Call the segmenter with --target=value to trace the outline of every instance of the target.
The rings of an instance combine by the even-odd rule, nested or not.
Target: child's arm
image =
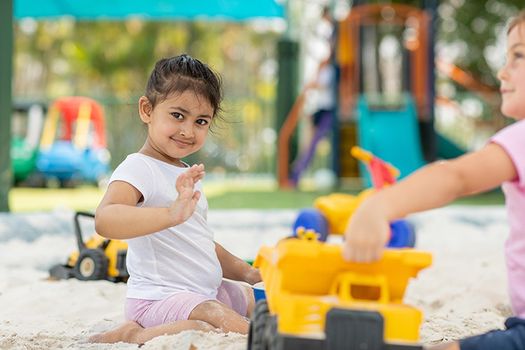
[[[494,143],[490,143],[482,149],[450,161],[440,161],[426,166],[404,180],[374,194],[361,204],[352,216],[346,231],[343,253],[346,260],[361,261],[365,262],[378,259],[389,237],[389,222],[403,217],[409,214],[445,205],[460,197],[485,191],[497,187],[502,183],[517,178],[517,173],[511,159],[502,147]]]
[[[424,350],[460,350],[460,346],[458,342],[456,341],[452,341],[454,342],[449,342],[431,346],[426,346],[425,345]]]
[[[215,242],[216,249],[216,253],[223,271],[223,277],[234,280],[239,281],[243,281],[253,285],[254,284],[262,280],[259,271],[243,260],[235,256],[229,252],[223,247],[219,244]]]
[[[96,211],[95,221],[97,233],[105,237],[115,239],[128,239],[153,233],[182,223],[191,216],[200,197],[200,192],[194,190],[194,184],[204,176],[204,167],[200,165],[195,165],[177,178],[176,187],[179,194],[175,201],[167,208],[140,208],[135,206],[142,199],[142,194],[134,187],[128,183],[121,181],[116,181],[111,183]]]

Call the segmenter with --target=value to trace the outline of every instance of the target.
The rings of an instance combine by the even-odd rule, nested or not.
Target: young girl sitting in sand
[[[147,125],[147,139],[139,152],[129,155],[114,171],[108,188],[96,212],[96,231],[106,238],[126,240],[128,244],[127,265],[129,275],[125,313],[128,322],[116,329],[90,338],[94,342],[129,342],[141,344],[156,336],[175,333],[189,329],[247,333],[249,326],[248,318],[254,306],[253,293],[249,285],[234,281],[242,281],[251,284],[262,281],[258,270],[231,254],[213,240],[213,234],[207,223],[207,202],[200,181],[204,175],[203,164],[190,166],[181,160],[200,150],[204,145],[210,126],[218,116],[222,94],[220,77],[205,64],[186,54],[157,61],[147,84],[145,95],[139,99],[139,112],[141,120]]]
[[[507,34],[507,62],[498,74],[501,84],[502,105],[501,110],[503,114],[516,120],[516,122],[497,133],[484,148],[450,161],[441,161],[428,165],[399,183],[373,195],[360,206],[352,217],[346,231],[343,255],[348,260],[365,262],[378,259],[389,235],[389,222],[412,213],[442,206],[459,197],[482,192],[502,185],[505,195],[510,227],[510,234],[505,246],[510,299],[515,316],[505,322],[506,329],[494,331],[438,346],[432,349],[463,350],[479,349],[494,350],[525,349],[525,9],[510,22]]]

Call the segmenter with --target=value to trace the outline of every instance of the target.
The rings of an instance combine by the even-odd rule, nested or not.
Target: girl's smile
[[[173,137],[171,138],[179,147],[183,148],[190,147],[194,145],[194,142],[188,141],[183,140]]]
[[[525,29],[525,24],[520,24],[513,28],[510,32],[508,36],[507,46],[506,63],[498,73],[498,77],[501,82],[500,92],[502,97],[502,101],[501,110],[504,115],[516,119],[521,119],[525,118]]]

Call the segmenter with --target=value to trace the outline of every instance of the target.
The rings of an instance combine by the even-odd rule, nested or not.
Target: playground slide
[[[411,97],[407,96],[404,97],[401,104],[396,106],[385,105],[377,106],[371,104],[366,97],[361,96],[359,100],[357,108],[358,126],[358,142],[361,147],[395,166],[400,172],[400,179],[408,175],[425,164],[422,152],[417,119],[417,115],[414,103]],[[367,175],[366,180],[368,186],[371,182],[370,179]],[[361,174],[368,174],[365,169],[361,169]]]
[[[453,141],[441,134],[436,132],[437,142],[437,157],[440,159],[450,159],[458,157],[467,152],[456,144]]]

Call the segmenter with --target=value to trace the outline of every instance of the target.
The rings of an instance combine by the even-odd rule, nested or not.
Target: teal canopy
[[[30,17],[40,19],[50,19],[62,16],[71,16],[78,20],[122,20],[132,16],[138,16],[153,20],[192,20],[205,19],[238,21],[256,18],[284,18],[283,6],[276,0],[145,0],[14,0],[14,11],[15,19]]]

